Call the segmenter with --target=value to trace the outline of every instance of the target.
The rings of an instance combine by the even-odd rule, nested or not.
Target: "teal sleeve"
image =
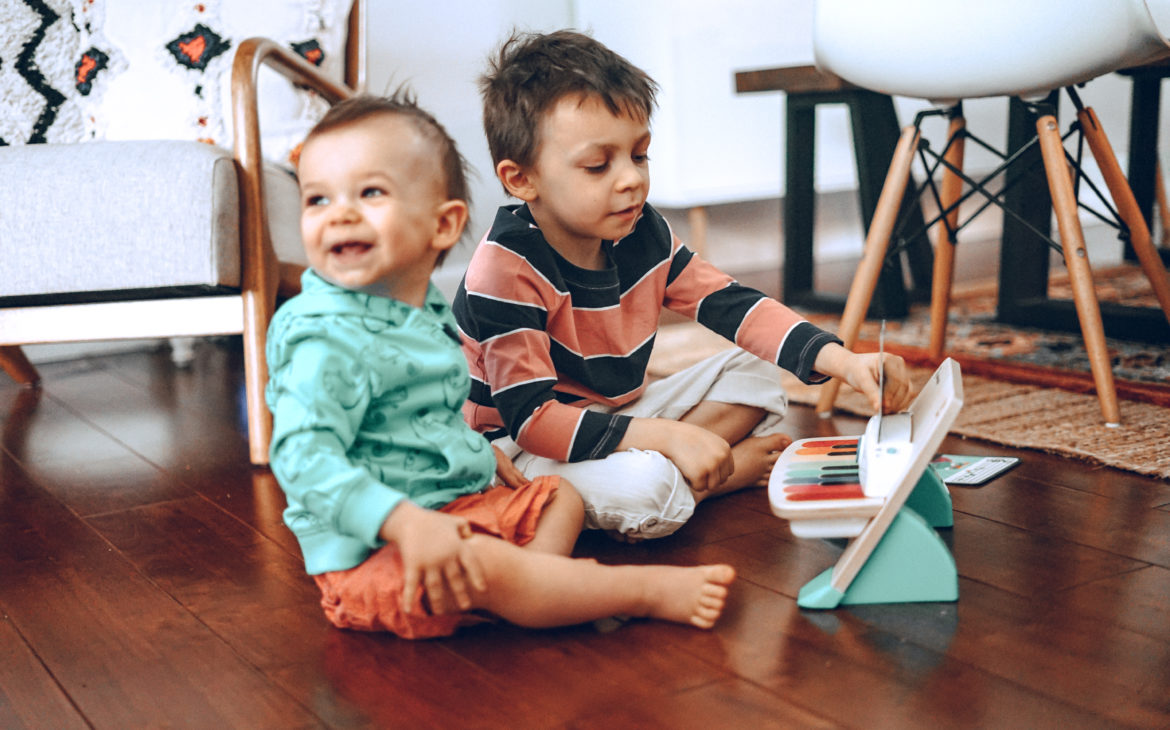
[[[315,338],[303,340],[284,350],[286,360],[273,366],[268,396],[274,419],[274,434],[270,455],[271,467],[289,500],[286,521],[300,540],[314,542],[315,533],[330,533],[358,540],[369,549],[383,544],[377,535],[384,521],[405,495],[374,478],[365,468],[352,463],[347,456],[370,401],[369,370],[341,344]]]

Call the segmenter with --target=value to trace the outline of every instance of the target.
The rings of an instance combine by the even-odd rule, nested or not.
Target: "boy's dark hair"
[[[307,134],[302,147],[315,137],[345,125],[383,114],[399,115],[412,122],[419,132],[434,143],[439,151],[446,198],[466,201],[469,207],[471,203],[468,182],[468,164],[458,149],[454,140],[440,123],[429,113],[420,107],[413,92],[404,87],[400,87],[388,96],[361,94],[348,98],[332,106]],[[436,266],[442,263],[449,251],[442,251],[436,262]]]
[[[494,166],[507,158],[522,166],[533,165],[539,148],[539,125],[543,115],[567,94],[597,95],[613,114],[650,119],[655,103],[657,84],[643,71],[590,36],[569,29],[545,34],[513,33],[489,62],[489,70],[478,79],[484,105],[483,121]]]

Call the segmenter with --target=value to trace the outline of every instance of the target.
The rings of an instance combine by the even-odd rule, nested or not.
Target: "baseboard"
[[[31,362],[38,364],[79,359],[87,357],[157,349],[163,345],[163,340],[153,339],[144,340],[128,340],[50,344],[22,346],[22,349]]]

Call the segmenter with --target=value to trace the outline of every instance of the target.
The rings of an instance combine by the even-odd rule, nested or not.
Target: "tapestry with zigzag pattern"
[[[190,139],[230,147],[230,74],[232,50],[245,38],[260,35],[282,42],[337,80],[341,78],[346,26],[351,0],[151,0],[0,0],[0,145],[140,139]],[[325,108],[324,103],[307,91],[297,90],[264,68],[259,79],[264,153],[272,161],[288,164],[292,151]]]

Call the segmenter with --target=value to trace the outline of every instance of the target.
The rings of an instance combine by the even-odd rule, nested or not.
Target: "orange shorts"
[[[482,622],[484,617],[471,613],[432,615],[425,609],[423,592],[419,591],[409,612],[404,612],[400,606],[404,583],[403,565],[396,546],[388,544],[373,552],[363,563],[348,570],[330,572],[314,576],[322,595],[322,605],[328,619],[337,627],[367,631],[390,631],[403,638],[418,639],[451,635],[461,626]],[[543,510],[556,493],[560,477],[544,475],[517,489],[501,486],[492,487],[483,492],[458,498],[439,511],[468,519],[474,532],[498,537],[519,546],[531,542]]]

